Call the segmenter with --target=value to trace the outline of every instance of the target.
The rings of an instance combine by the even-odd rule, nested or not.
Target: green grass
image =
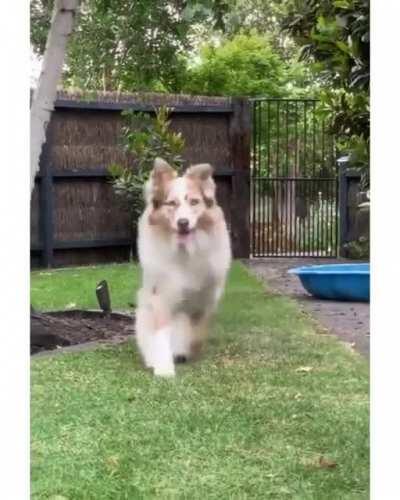
[[[237,263],[232,270],[225,297],[217,318],[206,354],[199,363],[180,367],[175,380],[156,379],[142,369],[135,347],[131,344],[88,352],[33,359],[32,364],[31,444],[32,466],[32,498],[60,500],[145,499],[298,499],[332,500],[367,499],[369,486],[368,369],[366,362],[345,348],[335,339],[315,332],[313,324],[290,300],[265,292],[262,285]],[[77,269],[46,274],[33,273],[33,303],[47,308],[47,297],[52,308],[58,308],[73,300],[80,302],[76,306],[94,307],[89,291],[96,280],[106,278],[112,283],[114,306],[125,309],[138,283],[137,270],[131,266],[118,265],[92,269]],[[338,464],[332,468],[320,467],[319,456]]]
[[[130,310],[135,300],[134,294],[139,284],[139,273],[137,268],[130,264],[113,264],[115,265],[93,266],[74,268],[65,268],[51,271],[45,270],[31,272],[31,301],[33,306],[40,310],[58,310],[78,307],[88,309],[98,309],[98,305],[95,292],[96,285],[103,279],[107,280],[111,296],[113,309]]]

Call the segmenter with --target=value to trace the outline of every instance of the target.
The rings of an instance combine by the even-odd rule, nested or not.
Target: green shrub
[[[122,148],[135,158],[135,162],[130,169],[116,164],[110,165],[108,170],[112,178],[111,183],[119,201],[122,207],[129,212],[133,232],[135,232],[137,221],[144,208],[143,187],[149,176],[156,158],[161,157],[180,172],[183,164],[182,152],[184,147],[184,140],[181,135],[170,130],[169,114],[171,110],[166,107],[160,107],[156,112],[155,117],[148,114],[129,111],[122,112],[125,122],[120,139]]]
[[[347,243],[343,245],[343,246],[346,251],[346,255],[348,258],[357,260],[362,259],[370,259],[370,243],[368,238],[364,237],[360,237],[359,239]]]
[[[188,70],[186,83],[182,91],[200,95],[253,96],[283,97],[289,93],[295,94],[295,89],[306,86],[307,72],[305,66],[301,63],[287,64],[271,45],[267,37],[254,33],[249,34],[239,34],[217,46],[212,43],[206,44],[201,50],[199,63]]]
[[[301,60],[309,62],[314,72],[326,89],[322,94],[322,108],[332,119],[332,133],[341,140],[337,144],[339,154],[349,154],[351,167],[362,170],[364,187],[369,185],[369,148],[370,126],[369,101],[370,65],[369,14],[369,0],[294,0],[281,27],[301,46]]]

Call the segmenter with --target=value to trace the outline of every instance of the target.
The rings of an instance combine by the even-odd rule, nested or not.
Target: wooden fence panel
[[[229,121],[232,113],[220,114],[210,114],[204,115],[174,115],[172,119],[171,128],[177,132],[181,132],[185,140],[185,149],[183,155],[185,161],[187,165],[195,163],[208,163],[212,164],[217,172],[230,166],[232,161],[232,154],[229,133]]]
[[[120,209],[111,184],[99,179],[89,181],[85,180],[76,180],[67,183],[63,182],[55,183],[54,206],[54,237],[56,241],[102,240],[129,239],[131,235],[127,213]]]
[[[249,257],[249,207],[250,132],[249,102],[244,99],[212,98],[190,98],[182,96],[124,96],[114,99],[103,93],[95,101],[83,101],[81,97],[71,96],[61,93],[58,99],[47,132],[47,138],[41,158],[41,165],[31,203],[31,247],[32,263],[37,265],[39,256],[41,265],[46,267],[84,264],[125,260],[129,258],[131,243],[131,230],[127,214],[122,211],[114,194],[107,175],[107,168],[112,162],[132,167],[135,159],[123,151],[119,144],[122,122],[121,109],[141,110],[152,113],[156,105],[174,106],[171,117],[172,130],[181,132],[185,140],[184,158],[186,167],[190,164],[208,162],[214,166],[218,200],[224,211],[232,237],[233,252],[235,257]]]

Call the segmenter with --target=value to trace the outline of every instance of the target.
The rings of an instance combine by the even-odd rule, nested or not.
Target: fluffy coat
[[[138,294],[136,317],[136,339],[145,364],[158,376],[174,376],[176,362],[182,362],[198,356],[207,335],[208,325],[222,295],[231,260],[230,240],[222,210],[217,204],[215,194],[215,184],[212,178],[212,167],[207,164],[196,165],[189,168],[182,177],[178,177],[175,171],[163,160],[157,158],[150,178],[145,187],[146,208],[139,221],[138,228],[138,241],[139,259],[142,270],[142,286]]]

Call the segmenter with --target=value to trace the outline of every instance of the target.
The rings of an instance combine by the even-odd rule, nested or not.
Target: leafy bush
[[[364,259],[370,259],[370,243],[369,239],[364,237],[360,237],[359,239],[347,243],[342,246],[346,251],[346,256],[351,259],[357,259],[355,260]]]
[[[349,92],[344,89],[333,89],[322,93],[320,104],[318,108],[319,114],[329,118],[330,127],[330,131],[337,139],[336,144],[337,152],[338,156],[349,155],[348,166],[361,172],[361,189],[367,189],[369,185],[369,149],[370,145],[369,100],[369,95],[365,92]]]
[[[132,229],[135,230],[138,218],[144,208],[143,187],[149,176],[156,158],[161,157],[180,172],[183,164],[182,153],[184,146],[184,140],[181,135],[170,130],[170,122],[169,118],[170,109],[166,107],[160,107],[156,112],[155,118],[148,114],[129,111],[123,112],[125,122],[121,136],[121,144],[124,150],[135,158],[135,165],[131,168],[127,168],[114,164],[110,166],[108,170],[112,178],[112,185],[122,207],[129,212],[132,223]]]
[[[350,157],[350,165],[363,170],[364,185],[368,185],[370,120],[369,109],[370,56],[369,37],[369,0],[294,0],[283,23],[283,27],[302,48],[300,60],[312,62],[315,74],[325,86],[326,90],[322,96],[322,109],[333,117],[332,132],[341,139],[338,145],[339,153],[348,153]]]
[[[287,64],[272,47],[267,37],[253,33],[248,34],[239,34],[230,39],[223,41],[221,45],[216,46],[212,43],[205,44],[200,53],[200,62],[188,70],[186,80],[183,91],[201,95],[258,96],[282,97],[289,94],[293,95],[296,89],[307,87],[308,81],[308,75],[304,63]]]
[[[370,59],[369,42],[369,0],[294,0],[283,23],[283,28],[288,32],[302,48],[302,60],[314,60],[316,73],[329,84],[338,87],[367,90],[369,86]]]

